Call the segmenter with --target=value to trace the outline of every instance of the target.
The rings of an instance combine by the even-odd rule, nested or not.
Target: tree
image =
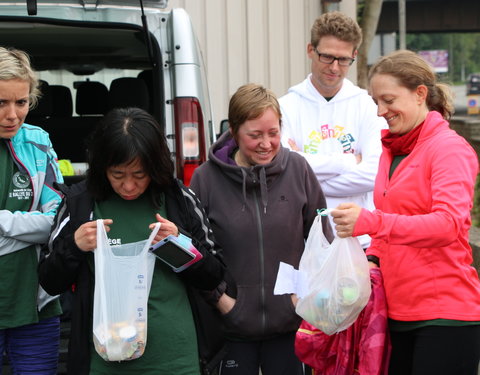
[[[362,29],[363,35],[363,41],[359,49],[357,60],[357,84],[361,87],[365,88],[367,86],[368,66],[368,53],[371,45],[376,33],[379,18],[381,11],[383,0],[363,0],[359,5],[359,9],[361,12],[360,22],[359,23]]]

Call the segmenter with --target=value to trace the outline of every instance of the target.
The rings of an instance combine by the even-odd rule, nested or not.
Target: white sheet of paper
[[[297,270],[291,265],[287,264],[283,262],[280,262],[279,268],[275,285],[274,290],[274,295],[289,294],[296,294],[298,298],[304,298],[308,293],[308,285],[306,275],[304,272]]]

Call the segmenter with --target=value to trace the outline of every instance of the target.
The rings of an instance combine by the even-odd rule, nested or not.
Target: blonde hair
[[[234,137],[236,136],[240,127],[247,121],[259,118],[267,109],[271,108],[278,116],[281,120],[281,113],[279,104],[275,94],[271,90],[267,89],[260,85],[251,83],[239,87],[232,97],[229,104],[228,120],[230,128]]]
[[[400,85],[410,90],[415,90],[418,86],[423,85],[427,87],[428,91],[426,102],[427,107],[430,111],[434,110],[439,112],[447,121],[451,117],[454,111],[454,106],[452,100],[452,94],[449,86],[443,83],[437,82],[437,76],[429,64],[417,54],[408,50],[399,50],[380,58],[371,68],[368,75],[368,81],[370,82],[373,76],[377,74],[384,74],[394,76]]]
[[[19,79],[28,82],[30,86],[29,93],[29,107],[31,108],[35,107],[40,96],[39,83],[38,77],[31,67],[30,60],[28,54],[20,50],[9,48],[0,47],[0,80],[6,80]]]
[[[325,13],[316,19],[311,29],[311,44],[316,48],[321,38],[325,36],[333,36],[345,42],[350,42],[356,51],[362,42],[362,30],[356,21],[341,12],[335,11]]]

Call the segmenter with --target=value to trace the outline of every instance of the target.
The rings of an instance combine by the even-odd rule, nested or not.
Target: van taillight
[[[206,152],[204,127],[202,111],[198,99],[185,97],[174,98],[175,131],[176,157],[176,163],[177,177],[183,180],[184,184],[188,186],[194,171],[198,166],[206,160]]]

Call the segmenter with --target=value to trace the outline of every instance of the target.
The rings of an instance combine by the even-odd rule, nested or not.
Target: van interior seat
[[[78,116],[71,117],[70,124],[67,124],[66,128],[69,134],[68,139],[65,143],[68,148],[68,159],[72,162],[85,162],[87,145],[88,138],[98,123],[103,117],[107,110],[108,96],[108,90],[107,86],[100,82],[92,81],[86,81],[79,84],[76,90],[75,105],[75,111]]]
[[[39,89],[41,94],[38,100],[36,107],[30,109],[25,120],[26,123],[39,126],[45,129],[47,128],[47,120],[51,115],[53,111],[53,104],[51,94],[51,88],[47,81],[39,80]]]
[[[63,142],[65,142],[69,135],[67,129],[69,122],[70,122],[73,110],[73,104],[72,97],[69,87],[58,85],[50,85],[50,93],[52,109],[49,117],[45,121],[45,130],[47,130],[50,136],[51,141],[59,159],[68,158],[69,146]]]
[[[108,89],[103,83],[94,81],[84,81],[77,88],[75,109],[77,114],[81,116],[89,115],[102,116],[106,113],[107,109],[108,99],[109,96]]]
[[[51,117],[71,117],[73,113],[73,102],[72,95],[70,90],[67,86],[59,85],[50,85],[50,89],[52,101],[52,110]]]
[[[148,92],[149,98],[149,107],[153,112],[154,104],[153,99],[154,99],[153,78],[153,71],[150,69],[146,70],[144,70],[140,72],[137,76],[137,78],[142,79],[146,84]]]
[[[143,79],[131,77],[123,77],[112,80],[110,87],[108,102],[108,109],[132,107],[137,107],[150,112],[150,99],[147,85]]]
[[[72,116],[73,110],[73,104],[72,93],[68,87],[60,86],[54,89],[54,106],[53,114],[48,120],[48,130],[50,134],[53,145],[59,159],[67,159],[73,162],[86,162],[86,157],[87,141],[89,136],[98,122],[102,119],[107,108],[108,92],[108,88],[101,82],[86,81],[81,83],[77,88],[75,103],[75,111],[79,116]]]
[[[68,87],[59,85],[50,85],[50,92],[52,100],[52,112],[50,117],[46,121],[46,129],[49,133],[51,141],[59,159],[69,159],[70,147],[69,137],[76,136],[70,132],[69,125],[71,121],[73,110],[73,103],[71,91]]]

